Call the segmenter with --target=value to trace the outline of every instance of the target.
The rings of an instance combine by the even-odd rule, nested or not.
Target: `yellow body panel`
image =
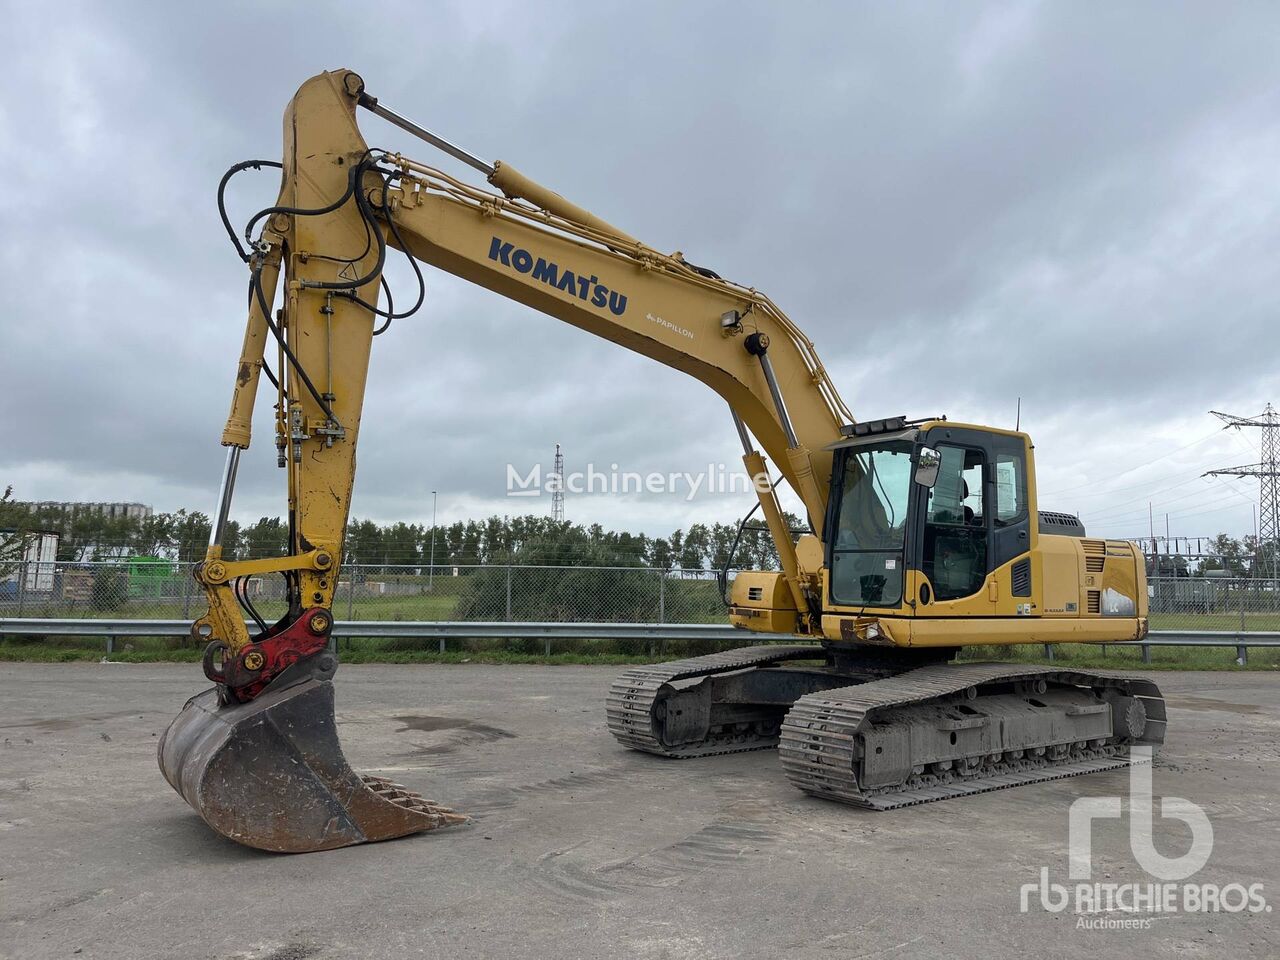
[[[887,637],[881,643],[898,646],[956,646],[1075,642],[1121,642],[1141,639],[1146,633],[1146,621],[1129,618],[1078,618],[1069,620],[1054,618],[966,618],[944,619],[898,617],[875,618],[881,634]],[[857,621],[853,618],[828,614],[823,617],[824,635],[833,640],[849,639]]]
[[[756,632],[793,634],[798,629],[798,613],[790,588],[784,575],[775,571],[742,571],[735,577],[730,590],[730,620],[733,625]]]
[[[1039,586],[1038,610],[1042,617],[1078,617],[1081,603],[1081,575],[1083,567],[1083,558],[1074,538],[1059,536],[1041,536],[1040,547],[1033,559],[1033,579]]]
[[[1033,586],[1030,598],[1012,595],[1012,568],[1028,554],[1016,558],[989,574],[981,588],[968,598],[893,608],[832,606],[823,611],[822,634],[830,640],[889,643],[900,646],[958,646],[990,644],[1081,642],[1121,642],[1146,636],[1148,609],[1144,563],[1138,550],[1129,542],[1047,535],[1039,537],[1036,551],[1031,551]],[[906,597],[919,596],[919,585],[928,581],[920,571],[908,571]],[[879,624],[878,639],[867,641],[864,622],[873,619]]]

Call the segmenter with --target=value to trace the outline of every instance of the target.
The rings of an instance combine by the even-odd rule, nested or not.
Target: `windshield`
[[[900,549],[903,541],[912,466],[912,446],[909,441],[890,441],[882,446],[856,449],[850,452],[845,463],[837,528],[836,549]]]
[[[832,572],[832,595],[836,602],[867,605],[898,606],[902,600],[903,553],[908,499],[911,488],[913,444],[907,440],[888,440],[847,449],[845,453],[841,475]]]

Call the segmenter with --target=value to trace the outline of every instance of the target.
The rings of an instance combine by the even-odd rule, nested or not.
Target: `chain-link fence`
[[[333,609],[338,619],[347,621],[671,624],[725,624],[727,619],[715,571],[620,567],[493,565],[348,565],[342,568]],[[204,613],[206,603],[188,564],[147,558],[124,561],[85,563],[26,562],[0,578],[0,618],[190,621]],[[1280,630],[1280,581],[1242,578],[1154,578],[1148,582],[1152,631],[1251,633]],[[659,634],[645,638],[557,638],[553,651],[569,657],[674,657],[699,655],[753,642],[751,634],[731,639],[666,638]],[[416,636],[364,636],[348,629],[340,642],[344,655],[374,659],[416,658],[429,649],[446,656],[446,642]],[[83,636],[10,636],[0,640],[10,656],[81,659],[101,650],[101,637],[91,634]],[[518,634],[449,639],[447,656],[550,656],[551,640]],[[1155,652],[1119,645],[1102,645],[1101,654],[1112,659],[1210,667],[1245,660],[1239,651],[1156,648]],[[130,636],[113,648],[129,657],[198,658],[200,645],[186,636]],[[285,613],[283,576],[251,578],[246,591],[257,615],[269,624]],[[976,658],[1039,657],[1043,651],[1033,648],[975,647],[966,652]],[[1248,662],[1280,667],[1280,650],[1266,650]],[[1096,656],[1097,649],[1071,650],[1068,644],[1057,652],[1060,657]]]
[[[722,623],[726,617],[715,570],[664,570],[642,567],[492,565],[393,566],[355,564],[342,567],[333,608],[338,619],[356,621],[464,621],[659,623]],[[203,598],[187,564],[151,559],[87,563],[49,562],[21,564],[0,582],[0,616],[53,618],[190,619],[204,612]],[[1254,578],[1152,578],[1148,585],[1152,630],[1280,631],[1280,581]],[[284,577],[253,578],[246,589],[251,602],[265,620],[272,621],[284,613]]]
[[[1256,578],[1179,578],[1151,578],[1148,587],[1150,602],[1150,625],[1152,630],[1203,630],[1251,632],[1280,630],[1280,580]]]
[[[361,621],[474,621],[656,623],[724,623],[725,611],[715,570],[662,570],[640,567],[490,565],[472,566],[376,566],[356,564],[342,567],[333,606],[338,619]],[[191,575],[190,564],[150,559],[119,562],[73,563],[64,562],[24,563],[0,584],[0,617],[159,619],[189,619],[203,613],[203,594]],[[251,579],[247,586],[248,599],[268,623],[284,613],[284,578],[276,575]]]

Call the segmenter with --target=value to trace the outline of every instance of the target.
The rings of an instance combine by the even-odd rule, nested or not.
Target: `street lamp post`
[[[429,579],[428,590],[433,591],[434,561],[434,554],[436,531],[436,517],[437,491],[432,490],[433,504],[432,523],[429,566]]]

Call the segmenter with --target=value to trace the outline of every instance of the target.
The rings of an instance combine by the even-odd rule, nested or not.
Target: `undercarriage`
[[[920,650],[846,645],[764,645],[629,670],[612,685],[606,708],[610,730],[624,746],[675,759],[778,747],[784,770],[794,786],[813,795],[874,809],[886,809],[1109,769],[1145,758],[1164,741],[1165,704],[1154,682],[1139,677],[998,663],[949,663],[953,649]]]

